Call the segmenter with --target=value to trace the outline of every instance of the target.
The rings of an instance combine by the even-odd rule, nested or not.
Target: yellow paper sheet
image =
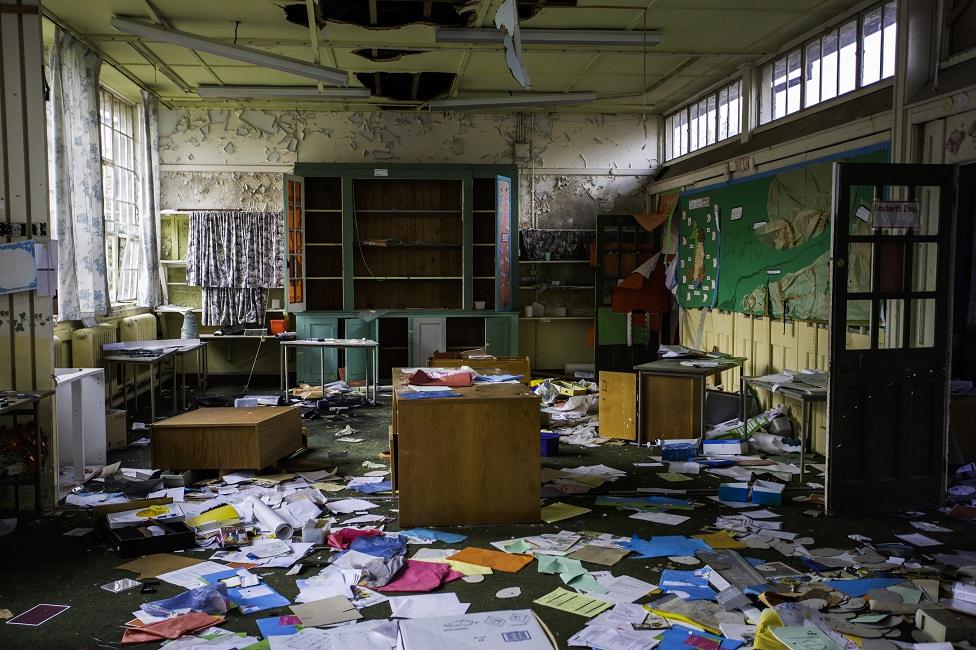
[[[329,483],[319,482],[312,484],[314,488],[322,490],[329,492],[337,492],[346,489],[344,485],[333,483]]]
[[[590,618],[611,607],[612,603],[585,595],[572,592],[562,588],[557,588],[552,592],[534,601],[534,603]]]
[[[683,474],[670,472],[662,472],[655,475],[669,482],[675,482],[688,481],[693,479],[691,477]]]
[[[714,549],[742,549],[748,547],[726,531],[720,531],[715,533],[697,535],[691,536],[697,539],[702,540]]]
[[[599,487],[605,483],[605,479],[599,476],[581,475],[576,476],[572,476],[572,479],[577,482],[593,487]]]
[[[198,528],[205,525],[220,522],[233,522],[239,520],[239,516],[234,507],[228,504],[219,507],[186,520],[185,524],[192,528]]]
[[[281,474],[262,475],[253,477],[253,480],[258,481],[258,480],[273,483],[281,483],[296,478],[296,474],[292,473],[279,473]]]
[[[578,516],[591,512],[590,509],[559,502],[546,505],[541,511],[542,520],[547,523],[551,523]]]

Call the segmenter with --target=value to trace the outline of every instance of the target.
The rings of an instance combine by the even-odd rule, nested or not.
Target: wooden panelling
[[[434,279],[436,280],[411,280],[355,281],[355,309],[408,309],[412,308],[435,309],[462,309],[462,279],[451,280]]]
[[[829,331],[825,326],[811,323],[787,321],[785,327],[781,320],[713,310],[692,310],[681,312],[681,342],[692,347],[701,326],[701,347],[707,350],[718,350],[747,358],[742,367],[747,376],[754,376],[788,370],[800,370],[807,368],[828,369]],[[825,404],[814,404],[814,449],[822,453],[825,449]],[[740,371],[734,370],[722,374],[722,382],[726,390],[739,390]],[[780,402],[767,392],[759,391],[759,396],[765,407]],[[784,402],[789,414],[796,422],[800,419],[799,406]],[[848,337],[856,343],[863,343],[868,335],[852,332]]]
[[[681,377],[657,375],[646,375],[641,378],[641,441],[651,441],[662,439],[686,439],[699,436],[701,415],[702,377]]]
[[[0,220],[17,228],[16,236],[0,238],[5,243],[34,238],[45,239],[49,236],[48,179],[44,100],[43,95],[43,62],[39,0],[0,0],[4,8],[19,7],[25,10],[0,11],[0,198],[5,206],[0,212]],[[52,388],[53,348],[53,306],[51,298],[32,291],[0,296],[0,388],[26,391]],[[56,492],[50,459],[59,457],[52,435],[53,425],[51,399],[41,402],[40,426],[49,441],[45,473],[44,508],[54,506]],[[0,496],[0,507],[12,506],[12,493],[7,488]],[[33,507],[33,499],[25,489],[21,495],[21,507]],[[19,232],[20,226],[26,228],[26,235]]]

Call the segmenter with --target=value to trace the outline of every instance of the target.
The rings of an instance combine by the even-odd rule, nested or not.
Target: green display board
[[[679,303],[686,308],[714,307],[728,311],[809,321],[826,322],[829,318],[829,267],[832,164],[836,161],[867,162],[888,162],[889,154],[887,145],[871,151],[860,151],[795,167],[749,180],[682,193],[676,212],[679,222],[679,264],[676,275]],[[852,273],[869,273],[870,260],[851,260]],[[870,201],[872,188],[857,188],[853,201]],[[853,282],[868,281],[854,277]]]

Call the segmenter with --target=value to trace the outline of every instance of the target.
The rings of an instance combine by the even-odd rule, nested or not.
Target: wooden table
[[[639,372],[638,403],[638,429],[641,441],[645,442],[660,439],[681,439],[702,438],[705,430],[705,379],[737,367],[738,363],[720,362],[714,367],[694,367],[682,365],[680,359],[662,359],[636,366],[635,370]]]
[[[401,397],[413,391],[407,384],[409,376],[396,367],[393,371],[393,424],[391,428],[391,448],[394,482],[399,491],[400,526],[526,523],[540,521],[540,428],[539,399],[522,383],[484,385],[452,389],[462,397],[409,400]]]
[[[790,401],[796,402],[801,405],[800,442],[800,470],[799,479],[802,483],[805,479],[805,451],[808,445],[812,447],[814,442],[813,429],[813,404],[819,402],[827,403],[827,389],[812,386],[808,387],[799,382],[791,382],[787,385],[777,385],[769,381],[765,381],[758,377],[741,377],[740,382],[740,393],[741,397],[740,418],[743,422],[747,421],[745,410],[746,401],[748,397],[747,390],[749,386],[769,391]]]
[[[326,348],[345,349],[365,349],[369,351],[369,359],[365,367],[366,399],[372,404],[376,403],[378,392],[378,352],[379,346],[377,342],[369,339],[346,339],[323,338],[313,339],[282,340],[280,344],[282,351],[282,367],[281,386],[285,398],[289,399],[287,348],[292,347],[297,349],[306,348],[319,348],[320,368],[321,397],[325,398],[325,363],[324,352]],[[372,396],[369,387],[372,386]]]
[[[271,465],[302,448],[304,444],[301,428],[300,409],[296,407],[269,407],[251,408],[202,408],[152,424],[152,466],[160,468],[233,470],[238,469],[260,469]]]

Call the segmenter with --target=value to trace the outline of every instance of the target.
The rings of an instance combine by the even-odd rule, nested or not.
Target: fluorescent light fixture
[[[524,29],[520,30],[522,45],[563,45],[586,46],[652,46],[661,43],[661,34],[655,31],[609,30],[561,29]],[[443,43],[475,44],[488,43],[504,43],[504,34],[501,30],[492,29],[439,28],[436,31],[436,42]]]
[[[320,92],[316,87],[304,86],[277,86],[217,85],[199,85],[195,91],[200,97],[221,98],[276,99],[367,99],[372,96],[369,88],[323,88]]]
[[[346,86],[348,82],[348,73],[344,71],[290,58],[251,48],[225,43],[190,33],[167,29],[140,21],[117,17],[113,17],[111,23],[113,27],[122,32],[138,36],[151,41],[167,43],[259,66],[297,75],[340,86]]]
[[[579,92],[575,93],[547,93],[522,94],[476,98],[433,100],[428,103],[429,108],[433,110],[447,110],[513,108],[522,107],[571,105],[591,103],[596,100],[596,94],[591,92]]]

